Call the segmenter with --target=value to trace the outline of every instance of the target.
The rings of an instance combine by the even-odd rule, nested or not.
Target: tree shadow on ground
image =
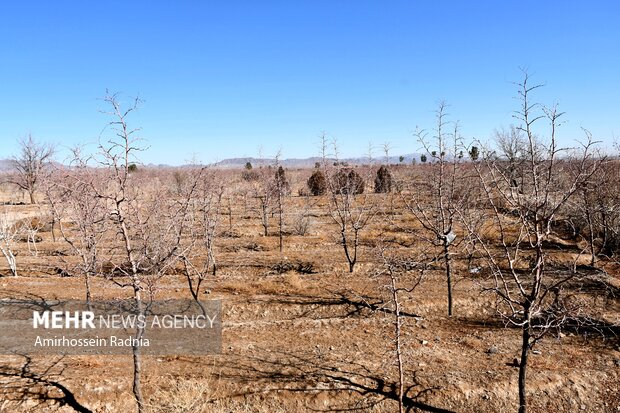
[[[68,406],[81,413],[93,413],[88,409],[77,401],[74,395],[66,386],[59,382],[57,378],[62,376],[64,368],[60,363],[62,358],[55,361],[48,366],[43,368],[36,368],[31,357],[22,354],[23,362],[21,365],[12,366],[4,365],[0,366],[0,380],[2,384],[0,387],[0,395],[3,400],[14,401],[18,403],[22,403],[26,401],[35,401],[40,405],[45,404],[54,403],[60,406]]]
[[[583,315],[583,316],[566,317],[563,321],[561,328],[553,328],[549,330],[549,334],[554,334],[559,337],[561,333],[569,333],[592,340],[594,344],[602,345],[602,347],[616,348],[620,343],[620,325],[614,324],[607,321]],[[515,329],[520,329],[520,327],[506,322],[499,317],[478,318],[468,317],[460,317],[456,320],[462,326],[491,330],[495,330],[508,328]],[[544,326],[546,318],[541,318],[540,324]],[[537,319],[532,319],[532,324],[537,325]]]
[[[325,392],[340,393],[339,400],[348,400],[325,408],[314,408],[306,406],[309,410],[324,411],[350,411],[367,409],[385,402],[398,403],[398,385],[359,361],[336,359],[328,353],[313,352],[295,353],[264,349],[259,351],[261,355],[233,356],[227,361],[225,370],[219,373],[217,377],[251,387],[247,390],[227,397],[242,397],[262,393],[303,393],[309,395]],[[431,405],[427,400],[430,395],[440,390],[440,387],[424,386],[418,378],[416,371],[408,375],[404,391],[403,403],[407,412],[414,411],[448,413],[453,411]],[[345,393],[352,397],[344,397]]]
[[[267,305],[300,306],[305,306],[309,307],[300,314],[296,314],[292,319],[298,319],[301,317],[306,317],[318,320],[324,318],[346,318],[367,316],[375,312],[380,311],[389,314],[393,314],[393,311],[382,298],[368,295],[353,295],[352,293],[340,291],[327,291],[327,294],[320,296],[312,294],[271,293],[267,298],[252,298],[252,302],[256,303],[259,302]],[[400,315],[403,317],[422,318],[421,316],[401,310]],[[316,313],[319,309],[323,310],[327,309],[331,309],[335,312],[328,316]]]

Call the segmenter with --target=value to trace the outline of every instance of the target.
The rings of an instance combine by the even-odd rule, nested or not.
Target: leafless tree
[[[13,276],[17,276],[17,267],[15,255],[13,251],[14,244],[19,234],[18,227],[10,220],[6,211],[2,211],[0,214],[0,249],[5,257],[11,273]]]
[[[30,254],[34,256],[38,256],[38,250],[37,243],[41,242],[42,238],[38,234],[44,226],[43,214],[41,214],[41,209],[39,208],[40,215],[36,218],[31,219],[29,218],[22,220],[17,224],[21,233],[26,240],[28,250]]]
[[[109,111],[105,112],[111,119],[108,126],[112,131],[113,135],[107,143],[100,144],[99,153],[99,163],[110,173],[110,189],[99,195],[106,200],[110,208],[109,215],[119,237],[123,244],[123,251],[124,257],[130,268],[127,268],[123,263],[115,265],[115,269],[119,270],[131,280],[129,284],[132,288],[138,316],[144,316],[143,291],[144,287],[140,273],[140,259],[138,255],[139,250],[133,245],[134,239],[130,231],[135,212],[139,211],[140,205],[136,195],[135,186],[129,178],[129,166],[135,159],[135,153],[141,150],[137,133],[140,129],[133,129],[129,127],[127,120],[130,114],[136,110],[140,101],[136,98],[128,109],[123,109],[117,95],[107,93],[104,100],[109,107]],[[142,412],[145,406],[141,388],[141,380],[142,360],[139,346],[133,346],[133,392],[137,405],[138,412]],[[138,326],[135,339],[140,340],[144,333],[144,329]]]
[[[385,358],[390,364],[390,370],[395,369],[397,377],[395,384],[392,388],[398,405],[398,412],[408,412],[416,409],[408,401],[433,390],[428,388],[414,393],[419,384],[416,372],[411,369],[412,355],[409,349],[413,344],[411,340],[411,329],[408,322],[417,317],[413,310],[415,306],[415,291],[422,284],[427,270],[431,268],[431,263],[427,258],[432,255],[427,250],[428,245],[423,245],[412,255],[410,251],[404,251],[399,245],[381,237],[378,241],[375,251],[377,258],[378,264],[375,270],[370,276],[371,283],[376,285],[381,297],[382,304],[378,305],[377,309],[384,314],[388,329],[389,349]],[[436,407],[431,407],[428,411],[445,412],[449,411]],[[386,218],[385,225],[393,225],[390,220]]]
[[[407,387],[408,374],[404,340],[405,314],[402,303],[405,295],[411,295],[420,284],[424,273],[424,266],[419,267],[419,263],[414,262],[410,259],[401,257],[389,252],[386,248],[380,248],[380,256],[382,263],[374,277],[388,295],[385,308],[386,314],[390,317],[392,326],[392,339],[393,359],[398,372],[397,391],[399,413],[405,412],[405,405],[403,401],[406,395],[412,387]],[[407,282],[402,279],[409,275]]]
[[[257,178],[252,181],[251,197],[255,199],[256,205],[254,209],[259,216],[261,225],[263,229],[263,236],[268,236],[270,220],[273,211],[276,194],[274,190],[271,173],[272,168],[266,165],[261,165],[257,172],[255,168]]]
[[[495,141],[499,153],[499,157],[507,163],[507,173],[510,180],[510,184],[515,187],[519,185],[519,172],[526,157],[528,152],[528,145],[522,131],[514,125],[510,125],[508,130],[503,128],[499,130],[495,130]]]
[[[616,184],[620,165],[617,161],[605,157],[601,157],[602,164],[587,182],[583,182],[576,194],[563,209],[562,212],[567,215],[567,221],[573,229],[573,236],[586,240],[588,252],[590,256],[590,265],[594,266],[601,255],[609,259],[614,258],[620,250],[620,190]]]
[[[520,128],[514,125],[510,125],[508,129],[503,128],[498,130],[497,128],[494,133],[495,137],[495,142],[497,146],[500,156],[512,162],[516,162],[525,157],[528,150],[527,148],[528,144]]]
[[[454,244],[457,237],[456,221],[459,216],[458,212],[462,207],[468,193],[464,189],[462,172],[459,168],[462,163],[462,157],[458,155],[463,149],[458,123],[450,124],[447,119],[446,104],[441,102],[436,113],[436,124],[434,131],[430,133],[422,129],[416,129],[415,135],[418,141],[432,160],[428,172],[430,176],[420,185],[413,185],[406,191],[400,191],[406,208],[422,226],[423,230],[414,234],[421,240],[440,249],[439,255],[444,267],[447,285],[447,312],[450,317],[453,313],[453,277],[454,273],[452,259]]]
[[[139,163],[136,155],[145,148],[141,146],[141,140],[138,136],[139,129],[129,127],[128,118],[137,108],[140,101],[136,98],[127,109],[123,108],[116,94],[107,94],[104,100],[109,109],[103,112],[111,118],[107,128],[112,135],[107,142],[100,144],[96,160],[98,164],[107,174],[107,185],[104,191],[96,194],[106,202],[110,224],[114,229],[120,244],[116,250],[121,252],[110,255],[119,261],[114,262],[109,277],[117,286],[132,288],[137,316],[145,316],[145,299],[154,297],[157,281],[171,269],[178,259],[183,237],[187,230],[189,210],[197,182],[192,183],[190,190],[182,198],[171,196],[170,187],[164,188],[158,180],[147,181],[138,174],[130,174],[130,165]],[[139,345],[134,345],[133,350],[133,392],[139,412],[143,412],[145,408],[141,387],[142,358]],[[142,325],[136,327],[136,344],[143,337],[144,329]]]
[[[359,186],[363,184],[362,178],[357,174],[352,177],[351,170],[341,168],[334,171],[329,167],[328,144],[327,137],[324,133],[321,137],[321,148],[323,163],[323,172],[326,178],[329,201],[328,205],[330,216],[340,231],[340,240],[349,268],[349,272],[353,272],[358,259],[361,233],[364,229],[375,216],[377,212],[376,206],[367,194],[360,194]],[[333,148],[333,158],[338,159],[338,149],[335,140],[332,144]]]
[[[12,160],[14,172],[8,180],[29,194],[31,204],[36,204],[36,192],[44,169],[51,160],[55,151],[52,145],[40,143],[35,141],[30,134],[27,139],[19,140],[20,154]]]
[[[101,273],[103,248],[101,244],[107,231],[109,221],[104,197],[99,195],[105,193],[106,182],[100,171],[89,165],[90,157],[83,155],[81,147],[74,147],[72,153],[68,168],[57,168],[48,176],[46,188],[46,195],[50,205],[54,219],[58,224],[61,235],[76,256],[80,258],[80,262],[75,269],[84,276],[86,298],[86,302],[90,303],[92,297],[91,286],[91,278]]]
[[[478,240],[478,244],[492,275],[491,285],[484,290],[495,293],[498,311],[507,323],[521,329],[521,345],[519,367],[519,413],[527,412],[526,382],[529,351],[552,329],[560,328],[566,319],[567,308],[563,304],[561,293],[562,287],[579,274],[549,267],[549,253],[544,246],[551,233],[552,224],[561,208],[596,171],[600,163],[591,157],[594,142],[587,136],[588,140],[579,151],[570,152],[558,146],[556,133],[561,114],[556,107],[546,108],[532,102],[531,94],[540,85],[531,85],[529,77],[525,72],[524,80],[518,84],[520,107],[515,116],[520,122],[519,129],[524,134],[527,147],[527,156],[523,170],[523,183],[516,187],[511,184],[511,177],[498,159],[487,149],[483,161],[479,164],[475,164],[481,186],[498,233],[499,244],[498,248],[479,234],[474,234]],[[549,132],[546,140],[538,139],[534,133],[534,126],[545,118],[548,122]],[[504,204],[507,210],[499,205]]]
[[[216,276],[218,268],[214,249],[218,231],[219,219],[223,208],[222,201],[224,194],[224,186],[216,177],[214,173],[210,173],[205,167],[188,172],[189,178],[184,181],[197,183],[196,189],[192,189],[191,186],[186,185],[183,190],[186,199],[191,199],[190,221],[187,230],[186,244],[179,250],[178,255],[183,265],[182,271],[187,280],[190,293],[202,310],[206,311],[200,300],[200,296],[204,282],[208,279],[209,275]],[[206,251],[206,258],[203,257],[202,251]]]

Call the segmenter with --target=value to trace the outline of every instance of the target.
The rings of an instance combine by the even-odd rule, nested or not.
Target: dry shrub
[[[309,261],[295,261],[291,262],[287,261],[277,263],[271,267],[271,270],[279,274],[285,273],[291,271],[295,271],[301,274],[312,274],[317,272],[315,268],[313,263]]]
[[[302,211],[297,214],[296,215],[290,225],[290,232],[295,235],[301,236],[305,236],[308,232],[310,227],[310,218],[307,211]]]
[[[249,182],[253,181],[257,181],[260,177],[260,173],[254,170],[244,170],[241,175],[243,180]]]
[[[34,217],[21,219],[15,223],[15,227],[21,230],[35,229],[40,232],[50,232],[52,228],[52,221],[51,217],[47,216],[36,216]]]
[[[147,403],[147,411],[151,413],[185,413],[189,412],[204,413],[227,413],[231,412],[248,413],[283,413],[287,410],[282,406],[282,402],[273,397],[262,397],[258,395],[252,395],[236,398],[229,398],[220,394],[218,384],[211,380],[205,379],[193,379],[189,380],[169,379],[165,385],[160,385]]]

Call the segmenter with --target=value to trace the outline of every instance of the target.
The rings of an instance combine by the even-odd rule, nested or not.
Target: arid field
[[[471,249],[463,224],[454,223],[456,238],[451,251],[453,315],[447,316],[446,274],[440,248],[429,242],[423,227],[407,205],[412,188],[422,187],[433,169],[430,165],[392,167],[396,189],[388,193],[372,193],[372,182],[367,182],[365,193],[351,196],[351,214],[363,212],[371,217],[360,230],[356,264],[350,273],[331,195],[310,196],[306,184],[312,169],[287,170],[290,189],[282,200],[282,227],[279,223],[279,210],[269,205],[266,236],[254,182],[239,170],[210,170],[204,180],[221,183],[220,197],[209,216],[217,221],[210,253],[201,241],[193,247],[191,259],[204,264],[212,253],[218,270],[203,273],[199,299],[222,299],[223,340],[222,353],[208,356],[143,356],[142,387],[146,412],[191,412],[398,411],[399,370],[403,373],[404,407],[412,411],[513,412],[518,406],[518,377],[522,330],[509,323],[493,290],[494,278],[482,255]],[[557,223],[545,241],[545,263],[550,281],[569,273],[577,274],[562,284],[562,294],[581,304],[567,323],[549,330],[531,349],[528,367],[527,395],[531,412],[620,412],[620,265],[613,259],[601,257],[592,267],[585,238],[572,236],[564,226]],[[1,411],[69,411],[118,412],[134,410],[131,356],[0,356]],[[18,276],[12,276],[6,262],[0,261],[0,298],[85,299],[85,280],[77,268],[80,258],[62,237],[78,230],[68,211],[62,234],[48,200],[32,206],[12,186],[3,186],[1,211],[14,227],[30,228],[35,238],[20,234],[13,246]],[[122,255],[113,246],[119,243],[113,226],[101,237],[98,269],[90,276],[91,299],[133,298],[132,289],[118,286],[123,275],[110,277],[112,262],[123,262]],[[180,260],[176,260],[148,288],[156,299],[192,298]],[[173,193],[176,182],[181,188],[190,171],[139,169],[128,179]],[[489,249],[501,251],[498,233],[489,214],[477,217]],[[385,269],[393,269],[402,288],[394,301]],[[356,167],[362,176],[375,173],[376,167]],[[406,264],[389,265],[395,256]],[[266,167],[270,178],[276,170]],[[398,344],[400,367],[395,353]]]

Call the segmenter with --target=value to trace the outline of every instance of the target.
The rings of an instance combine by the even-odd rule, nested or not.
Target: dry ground
[[[153,412],[277,412],[320,411],[359,408],[363,411],[386,412],[397,409],[393,397],[396,374],[391,348],[390,315],[372,308],[381,301],[381,287],[371,277],[377,267],[371,250],[375,239],[386,230],[384,224],[377,222],[364,235],[362,260],[353,274],[348,273],[335,230],[321,205],[313,207],[307,236],[287,235],[283,254],[278,251],[276,235],[261,237],[257,217],[237,206],[234,230],[238,237],[219,237],[217,250],[221,271],[206,286],[208,297],[223,299],[223,354],[200,357],[145,357],[143,391]],[[405,336],[407,380],[413,387],[408,395],[412,401],[459,412],[515,412],[517,407],[517,368],[511,365],[519,351],[519,330],[505,328],[494,312],[492,297],[480,293],[481,276],[469,273],[461,264],[455,289],[455,317],[446,317],[445,283],[440,270],[430,271],[419,288],[405,298]],[[131,358],[122,356],[40,356],[28,361],[19,356],[0,356],[1,374],[0,412],[39,411],[71,411],[81,406],[95,412],[122,412],[134,409],[131,391]],[[547,336],[532,355],[529,376],[529,398],[532,412],[620,412],[620,342],[613,336],[577,333]],[[0,298],[34,296],[50,299],[84,299],[82,278],[58,276],[53,269],[63,264],[56,251],[69,251],[62,241],[53,242],[49,231],[42,231],[37,256],[29,251],[25,242],[17,243],[19,277],[9,277],[5,261],[0,263]],[[616,288],[599,293],[600,313],[611,322],[619,322],[618,269],[609,264],[610,284]],[[162,281],[157,298],[190,298],[184,278],[173,274]],[[123,290],[102,278],[94,280],[93,292],[96,299],[130,296],[130,290]],[[5,205],[5,209],[16,219],[44,214],[44,208],[25,205]],[[276,263],[312,262],[315,272],[306,275],[293,270],[279,273]],[[290,202],[301,208],[304,198],[295,196]]]

